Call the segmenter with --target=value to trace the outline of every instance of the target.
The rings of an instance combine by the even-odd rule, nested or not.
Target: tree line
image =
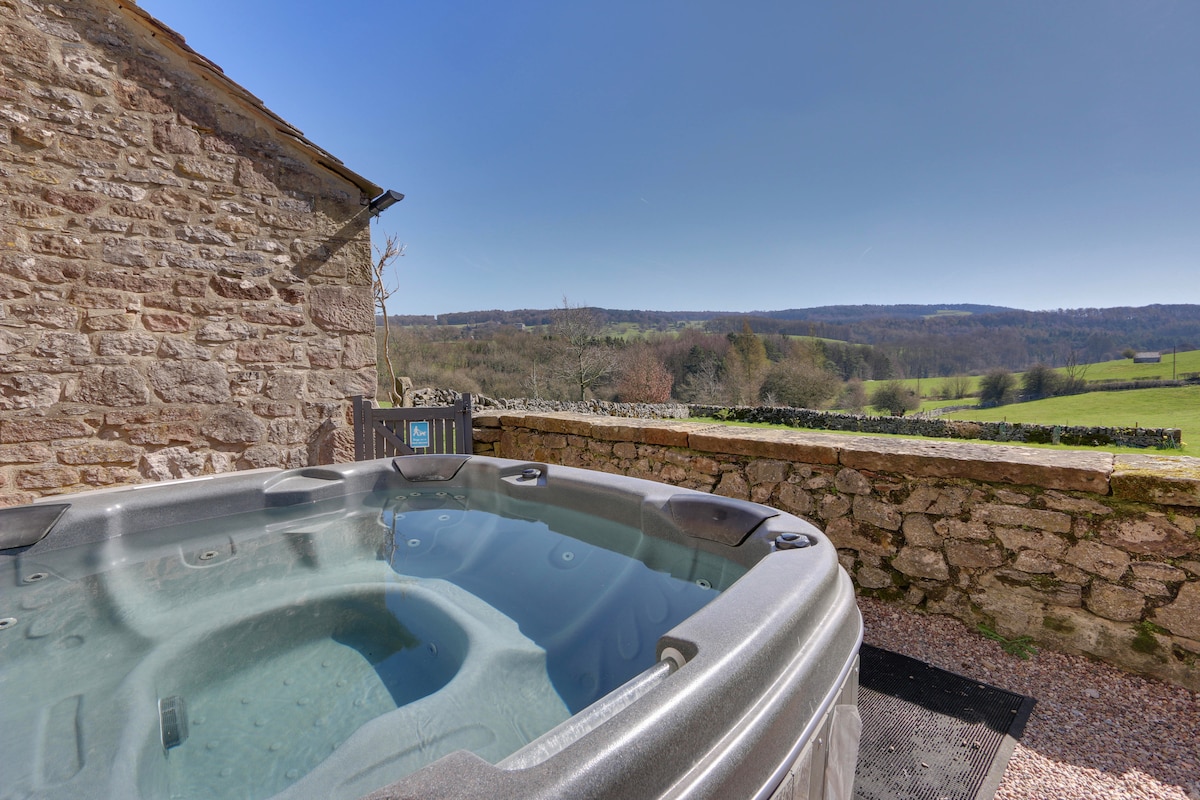
[[[738,335],[746,325],[763,337],[801,336],[825,339],[824,354],[842,380],[877,380],[899,377],[933,378],[982,373],[995,367],[1019,372],[1038,362],[1061,368],[1070,361],[1095,362],[1118,358],[1125,349],[1147,350],[1192,349],[1200,346],[1200,305],[1158,305],[1101,309],[1061,309],[1049,311],[1027,311],[972,305],[910,306],[840,306],[747,314],[590,309],[601,328],[625,323],[639,325],[643,331],[680,332],[694,325],[711,334]],[[451,337],[469,327],[468,335],[490,336],[493,330],[507,326],[549,328],[557,310],[472,311],[435,317],[390,317],[394,325],[439,329]]]
[[[615,336],[613,311],[573,306],[565,300],[561,308],[538,312],[509,312],[530,323],[486,321],[464,326],[403,324],[404,317],[389,317],[389,347],[382,347],[382,361],[420,384],[494,396],[573,400],[592,398],[636,402],[691,402],[703,404],[768,404],[859,411],[869,407],[888,413],[903,413],[919,405],[917,394],[897,381],[904,378],[942,379],[935,393],[951,399],[964,397],[970,386],[964,375],[984,373],[982,403],[988,405],[1079,391],[1083,383],[1081,364],[1114,357],[1178,335],[1181,350],[1200,341],[1200,306],[1157,306],[1144,309],[1073,312],[999,312],[961,316],[885,318],[862,314],[844,330],[831,331],[829,321],[795,328],[796,320],[719,316],[700,326],[671,323],[662,330],[645,329],[635,336]],[[819,337],[830,332],[847,333],[878,340],[874,344]],[[886,381],[868,396],[863,381]],[[1025,384],[1019,387],[1011,371],[1025,370]],[[1121,330],[1137,332],[1143,339],[1128,338]]]

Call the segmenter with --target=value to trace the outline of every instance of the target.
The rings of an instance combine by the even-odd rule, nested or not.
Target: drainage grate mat
[[[859,708],[864,722],[854,789],[857,800],[989,800],[994,795],[1009,758],[1036,701],[1030,698],[959,676],[911,658],[864,644],[860,650]]]

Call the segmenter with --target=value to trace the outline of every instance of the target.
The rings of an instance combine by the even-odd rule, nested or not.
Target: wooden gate
[[[473,449],[471,394],[462,394],[453,406],[406,408],[373,408],[371,401],[361,396],[353,397],[353,424],[355,435],[355,460],[367,460],[384,457],[419,454],[471,454]]]

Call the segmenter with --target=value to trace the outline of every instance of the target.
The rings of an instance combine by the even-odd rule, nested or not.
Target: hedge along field
[[[945,414],[946,419],[978,421],[1003,421],[1052,425],[1070,425],[1161,428],[1180,428],[1183,433],[1184,449],[1175,453],[1187,454],[1187,442],[1200,442],[1200,386],[1146,389],[1108,392],[1092,392],[982,409],[975,408]]]

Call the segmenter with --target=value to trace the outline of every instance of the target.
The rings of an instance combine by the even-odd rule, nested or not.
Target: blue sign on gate
[[[409,438],[408,442],[409,446],[415,449],[422,448],[428,448],[430,445],[429,421],[409,421]]]

